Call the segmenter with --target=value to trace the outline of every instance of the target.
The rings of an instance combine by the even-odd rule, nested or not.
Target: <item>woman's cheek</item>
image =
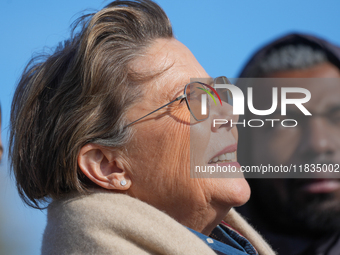
[[[191,156],[192,166],[202,166],[207,164],[209,160],[208,156],[210,151],[212,151],[211,136],[211,126],[209,120],[207,120],[202,122],[198,122],[190,126],[190,144]]]
[[[164,134],[165,134],[164,138],[168,140],[166,141],[167,147],[167,151],[169,151],[167,158],[171,160],[172,165],[183,170],[186,169],[188,163],[190,159],[189,154],[190,156],[190,126],[188,122],[189,117],[188,110],[184,111],[177,111],[176,114],[169,118],[163,125],[166,129]]]

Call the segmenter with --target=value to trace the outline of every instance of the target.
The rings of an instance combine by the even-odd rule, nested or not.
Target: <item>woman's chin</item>
[[[224,200],[225,199],[226,199],[228,204],[232,207],[236,207],[244,205],[249,199],[250,197],[251,192],[250,187],[246,179],[244,178],[225,178],[224,180],[222,179],[218,179],[222,181],[223,181],[223,190],[220,190],[220,192],[225,194]]]
[[[236,206],[234,207],[241,206],[247,202],[249,200],[251,193],[250,187],[246,179],[244,178],[239,178],[237,179],[233,179],[239,184],[235,186],[236,190],[237,190],[235,196],[236,200],[235,203],[237,203],[233,206]]]

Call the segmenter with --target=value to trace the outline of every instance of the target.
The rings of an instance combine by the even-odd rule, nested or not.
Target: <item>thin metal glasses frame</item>
[[[152,114],[169,105],[175,102],[180,100],[185,99],[186,103],[187,106],[191,114],[197,122],[198,121],[203,121],[209,118],[210,112],[210,110],[208,110],[208,113],[206,118],[200,120],[196,118],[191,109],[188,101],[187,94],[187,89],[189,85],[194,83],[198,83],[202,85],[207,86],[205,83],[194,81],[195,82],[191,82],[185,85],[184,90],[184,94],[183,94],[175,99],[164,105],[151,112],[132,122],[125,126],[123,127],[125,128],[132,125],[137,122]],[[223,80],[228,81],[228,80],[225,76],[221,76],[214,79],[214,83],[217,78],[223,78]],[[208,102],[208,107],[210,107],[209,103]]]

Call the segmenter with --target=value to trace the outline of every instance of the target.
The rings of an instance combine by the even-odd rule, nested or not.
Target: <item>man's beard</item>
[[[283,207],[288,217],[303,230],[307,231],[311,234],[321,234],[333,233],[340,230],[340,190],[335,193],[303,194],[305,195],[297,196],[298,191],[294,189],[290,189],[289,199]],[[290,181],[297,181],[295,180],[290,180],[287,185],[291,186]]]
[[[340,231],[340,190],[330,193],[309,194],[301,192],[301,179],[285,179],[285,189],[289,191],[284,201],[275,188],[263,188],[262,183],[255,180],[249,180],[252,190],[251,207],[256,209],[257,214],[272,231],[276,232],[301,234],[303,235],[318,236]]]

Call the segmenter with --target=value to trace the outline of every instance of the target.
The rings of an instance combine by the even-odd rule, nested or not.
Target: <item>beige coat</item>
[[[48,209],[47,225],[43,236],[42,255],[51,255],[102,254],[136,255],[151,254],[178,255],[180,254],[211,255],[216,254],[206,244],[206,243],[197,237],[186,228],[164,213],[149,205],[137,199],[131,197],[127,195],[98,190],[90,195],[81,196],[78,194],[73,194],[60,201],[55,201],[51,203]]]

